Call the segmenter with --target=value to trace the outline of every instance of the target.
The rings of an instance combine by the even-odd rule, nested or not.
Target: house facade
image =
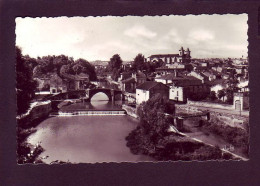
[[[67,88],[68,91],[73,90],[81,90],[86,88],[88,83],[90,82],[89,77],[89,75],[87,74],[81,73],[79,74],[74,75],[68,74],[62,74],[63,77],[65,82],[66,82]]]
[[[187,99],[202,99],[207,96],[210,92],[210,87],[206,84],[202,83],[202,81],[201,80],[194,77],[184,76],[180,76],[182,77],[176,77],[176,79],[173,79],[173,82],[171,86],[170,85],[169,95],[169,99],[172,100],[179,102],[187,102]]]
[[[136,87],[136,103],[138,104],[142,104],[140,103],[148,101],[151,97],[152,97],[157,94],[159,94],[166,98],[167,99],[169,99],[169,88],[168,86],[163,84],[164,83],[148,81]]]
[[[56,74],[52,76],[51,75],[50,82],[50,93],[53,94],[65,92],[67,92],[67,82],[65,81],[60,77]]]
[[[120,89],[123,91],[131,93],[135,93],[136,90],[136,86],[138,86],[147,81],[145,80],[147,79],[145,74],[139,71],[139,72],[131,74],[131,76],[130,77],[129,76],[125,76],[122,74],[119,80]],[[128,77],[130,78],[127,78],[125,80],[125,77]]]

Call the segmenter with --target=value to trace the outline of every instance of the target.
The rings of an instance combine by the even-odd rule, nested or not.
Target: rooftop
[[[156,55],[152,55],[147,58],[160,57],[178,57],[181,55],[177,54],[154,54]]]
[[[136,89],[149,90],[157,85],[161,84],[164,85],[164,84],[158,82],[148,81],[146,82],[145,82],[142,84],[136,87]]]
[[[130,77],[130,78],[123,80],[122,83],[135,83],[136,82],[134,77]]]

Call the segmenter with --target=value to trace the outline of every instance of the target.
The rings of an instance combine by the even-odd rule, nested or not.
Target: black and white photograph
[[[16,80],[17,112],[17,164],[62,164],[126,162],[135,163],[141,162],[240,161],[248,161],[250,148],[249,139],[249,70],[248,47],[248,14],[221,14],[141,16],[37,17],[19,17],[15,19]]]

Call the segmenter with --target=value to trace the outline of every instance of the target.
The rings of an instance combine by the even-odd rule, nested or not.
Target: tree
[[[116,54],[111,57],[107,67],[109,71],[112,71],[114,69],[121,69],[122,64],[122,60],[120,56],[117,54]]]
[[[110,72],[112,72],[112,78],[113,80],[117,80],[122,70],[122,60],[118,54],[114,54],[116,55],[113,55],[108,64],[107,69]]]
[[[218,93],[218,97],[219,99],[223,98],[224,100],[225,92],[224,90],[219,90]]]
[[[133,66],[133,70],[137,71],[140,70],[144,70],[145,68],[145,60],[144,55],[140,54],[138,54],[134,59]]]
[[[174,114],[175,110],[175,106],[159,94],[157,94],[154,96],[146,102],[142,103],[138,108],[137,112],[139,117],[140,117],[140,125],[141,129],[148,138],[151,138],[151,141],[155,144],[156,144],[160,137],[164,136],[169,126],[173,121],[167,116],[166,117],[165,113],[172,114]]]
[[[233,104],[233,98],[235,90],[229,87],[229,89],[228,87],[225,91],[225,95],[226,93],[227,98],[226,102],[230,104]]]
[[[72,68],[74,68],[75,65],[82,66],[78,68],[82,68],[81,69],[80,71],[83,73],[88,74],[91,81],[95,81],[97,78],[95,70],[95,67],[88,62],[87,60],[81,58],[77,60],[76,60]]]
[[[229,79],[228,84],[228,88],[225,89],[225,93],[227,97],[227,98],[226,102],[230,104],[233,104],[233,96],[235,91],[236,93],[239,89],[237,86],[239,82],[237,79],[237,78],[234,77],[234,78]]]
[[[120,69],[115,69],[112,71],[112,75],[111,78],[116,81],[117,81],[120,75],[121,71]]]
[[[215,100],[217,99],[216,94],[216,92],[215,91],[211,91],[209,95],[210,100],[214,101]]]
[[[83,68],[83,67],[78,64],[75,64],[72,69],[74,69],[72,70],[76,73],[74,74],[80,74]]]
[[[44,73],[45,75],[44,70],[40,65],[37,65],[33,70],[33,76],[36,77],[41,77]]]
[[[30,106],[30,103],[33,98],[34,94],[35,91],[37,86],[37,82],[33,80],[32,75],[33,75],[32,72],[28,66],[26,66],[25,60],[22,55],[21,50],[19,47],[16,47],[16,74],[17,72],[16,80],[16,84],[17,104],[17,114],[20,115],[26,112]]]
[[[60,75],[65,74],[72,74],[73,72],[72,67],[71,69],[71,65],[63,65],[60,69]]]

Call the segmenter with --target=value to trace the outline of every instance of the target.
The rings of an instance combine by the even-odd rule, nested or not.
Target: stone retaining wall
[[[196,101],[192,101],[188,100],[187,103],[189,105],[199,106],[212,108],[223,109],[230,110],[234,110],[234,106],[232,105],[226,104],[214,103],[210,102]]]
[[[214,121],[218,120],[220,122],[225,125],[228,125],[232,127],[237,127],[245,129],[247,127],[248,123],[248,117],[244,116],[236,115],[229,113],[221,112],[221,110],[219,111],[210,111],[210,121]],[[187,105],[189,104],[183,105],[177,105],[176,103],[176,113],[180,113],[195,114],[200,113],[204,110],[202,109],[201,109],[197,106]]]
[[[126,111],[127,115],[131,116],[135,118],[138,118],[137,111],[137,109],[133,107],[123,104],[122,107],[122,109]]]

